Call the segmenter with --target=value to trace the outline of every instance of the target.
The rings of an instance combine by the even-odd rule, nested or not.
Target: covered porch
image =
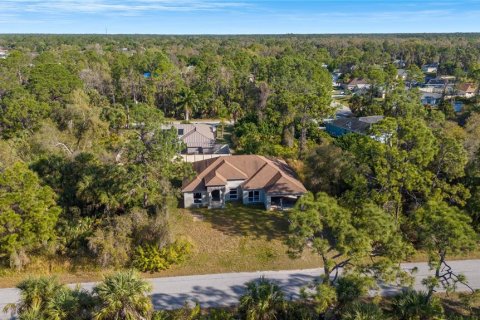
[[[274,194],[272,195],[267,195],[266,200],[265,206],[267,210],[278,210],[280,211],[289,210],[293,209],[295,205],[298,200],[302,195],[303,194]]]
[[[224,208],[225,206],[225,200],[226,190],[225,186],[219,186],[217,187],[208,187],[207,190],[208,207],[209,209],[214,208]]]

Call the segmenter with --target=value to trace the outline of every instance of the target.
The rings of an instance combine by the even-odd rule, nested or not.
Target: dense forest
[[[480,98],[465,99],[465,107],[460,113],[454,110],[451,101],[444,99],[438,107],[423,106],[417,89],[396,76],[399,60],[407,73],[407,82],[422,81],[422,65],[438,63],[438,75],[454,76],[460,82],[480,83],[480,36],[476,34],[416,35],[194,36],[0,35],[0,46],[9,52],[0,62],[0,261],[4,268],[23,269],[32,259],[60,257],[102,267],[134,267],[142,271],[163,270],[187,257],[191,244],[171,236],[168,215],[177,206],[181,181],[193,175],[192,166],[174,157],[182,148],[174,131],[161,129],[170,120],[215,119],[232,124],[231,146],[235,152],[284,158],[294,167],[309,191],[289,214],[289,245],[292,257],[311,249],[322,258],[327,281],[317,287],[313,295],[306,298],[319,315],[336,314],[335,307],[347,308],[337,277],[341,267],[352,275],[340,285],[369,288],[369,278],[406,284],[408,277],[398,266],[418,252],[424,252],[435,274],[426,283],[428,304],[439,287],[451,290],[468,280],[447,267],[450,257],[477,251],[480,222]],[[332,72],[340,72],[343,84],[354,78],[367,78],[372,85],[368,92],[343,101],[356,116],[382,115],[385,119],[372,127],[369,135],[349,134],[335,139],[322,130],[324,119],[335,117],[332,89]],[[246,319],[278,319],[273,313],[266,317],[254,316]],[[381,89],[385,93],[380,99],[375,92]]]

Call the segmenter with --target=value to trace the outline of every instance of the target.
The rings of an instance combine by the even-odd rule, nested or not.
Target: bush
[[[383,320],[387,318],[384,314],[381,308],[377,305],[369,303],[355,302],[346,307],[342,315],[341,319],[344,320]]]
[[[192,308],[186,301],[184,305],[181,309],[169,311],[162,310],[154,312],[151,319],[154,320],[194,320],[205,319],[201,315],[202,311],[200,306],[197,302]],[[219,318],[223,320],[225,318]],[[205,318],[208,319],[210,318]]]
[[[38,278],[32,278],[22,281],[16,286],[20,293],[20,298],[17,304],[8,304],[3,310],[4,313],[11,312],[17,315],[19,319],[74,319],[79,320],[88,319],[92,319],[91,311],[92,311],[96,302],[89,292],[81,289],[71,289],[61,283],[55,277],[40,277]]]
[[[203,320],[232,320],[236,319],[232,313],[226,310],[220,309],[212,309],[205,315],[200,318]]]
[[[239,311],[241,319],[250,320],[255,320],[259,319],[266,320],[271,320],[278,319],[278,316],[285,312],[286,302],[284,298],[284,295],[279,286],[273,282],[263,278],[258,281],[252,281],[246,284],[246,292],[240,299]]]
[[[444,312],[439,297],[429,297],[427,293],[412,290],[408,290],[396,296],[393,300],[392,304],[393,308],[393,312],[396,318],[402,320],[408,320],[412,319],[427,320],[443,319]]]
[[[318,313],[323,314],[327,313],[332,310],[332,309],[337,303],[338,299],[335,287],[332,286],[325,283],[322,283],[316,286],[316,290],[312,297],[314,305],[315,305],[315,309]]]
[[[357,300],[368,293],[369,288],[371,288],[374,284],[371,278],[364,277],[353,275],[347,275],[344,277],[339,278],[338,282],[336,286],[336,290],[338,301],[341,305],[347,304],[353,302]]]
[[[154,272],[168,269],[171,265],[183,262],[191,252],[191,244],[187,241],[177,241],[160,249],[157,246],[151,245],[138,246],[135,251],[133,262],[133,266],[137,269],[144,272]]]
[[[285,314],[285,316],[281,319],[288,320],[313,320],[318,319],[318,315],[317,314],[312,306],[301,302],[288,302],[286,307]]]

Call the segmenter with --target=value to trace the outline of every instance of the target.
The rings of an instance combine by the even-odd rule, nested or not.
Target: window
[[[259,190],[255,190],[253,191],[249,191],[248,196],[248,201],[251,202],[259,202],[260,200],[260,192]]]
[[[238,199],[238,190],[236,189],[231,189],[229,193],[229,196],[231,200],[235,200]]]
[[[202,194],[200,193],[194,193],[194,203],[197,204],[201,204],[202,202]]]
[[[177,129],[177,133],[180,137],[181,136],[184,134],[184,129]]]

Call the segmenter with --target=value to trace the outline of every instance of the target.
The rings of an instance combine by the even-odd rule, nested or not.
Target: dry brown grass
[[[260,208],[237,206],[232,206],[226,209],[208,210],[204,209],[194,210],[188,210],[180,209],[172,213],[170,219],[173,234],[175,238],[182,237],[188,239],[193,245],[193,252],[187,261],[168,270],[161,272],[144,274],[146,278],[157,277],[247,271],[274,270],[312,268],[322,266],[319,258],[310,253],[305,253],[300,259],[291,259],[287,254],[287,247],[284,242],[287,231],[287,223],[281,212],[267,212]],[[102,269],[92,266],[86,261],[79,261],[75,263],[70,260],[38,258],[33,260],[26,270],[19,272],[6,269],[0,271],[0,287],[10,287],[14,286],[23,279],[33,276],[55,275],[61,281],[65,283],[87,282],[101,280],[104,275],[116,271],[112,269]]]
[[[291,259],[287,254],[287,247],[284,243],[287,232],[287,223],[281,212],[267,212],[260,208],[255,208],[239,206],[234,206],[221,210],[180,210],[176,216],[173,231],[175,236],[186,237],[194,244],[194,252],[187,262],[162,273],[170,275],[187,274],[198,274],[247,271],[311,268],[322,266],[319,258],[310,253],[306,253],[299,259]]]

